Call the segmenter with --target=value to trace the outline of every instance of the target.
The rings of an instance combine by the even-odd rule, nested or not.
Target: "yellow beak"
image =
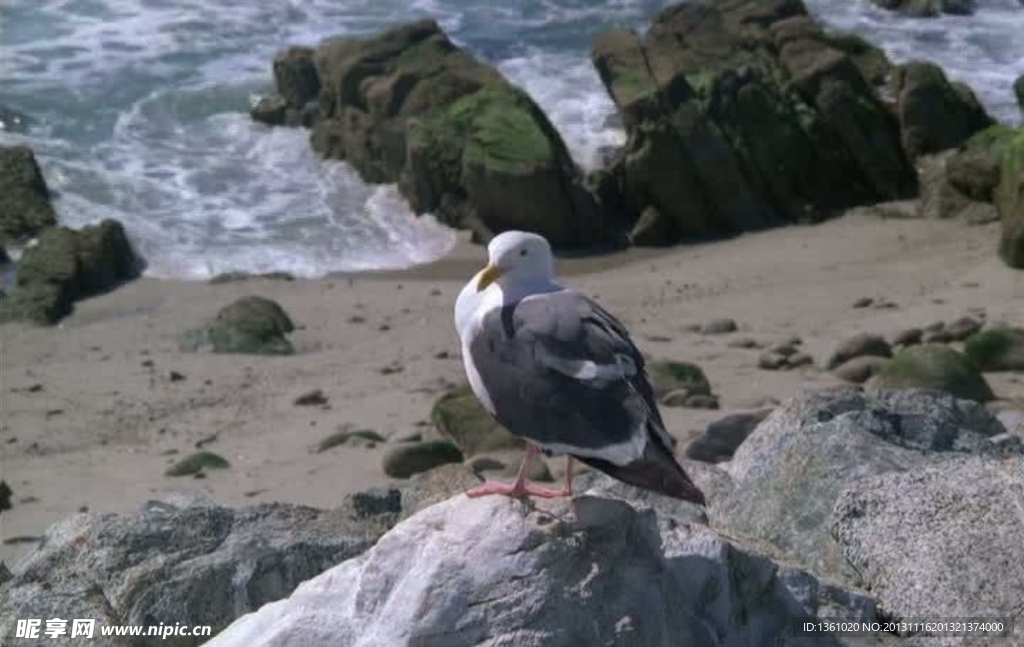
[[[478,292],[482,291],[499,278],[503,274],[503,270],[496,266],[489,263],[485,268],[478,273],[477,278],[477,290]]]

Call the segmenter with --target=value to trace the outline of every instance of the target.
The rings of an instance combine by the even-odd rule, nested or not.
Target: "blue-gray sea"
[[[615,26],[644,27],[668,2],[664,0],[213,0],[4,0],[0,6],[0,106],[28,115],[26,122],[0,129],[0,141],[26,143],[36,150],[63,222],[75,227],[110,216],[121,220],[148,263],[148,275],[200,279],[224,271],[286,271],[306,277],[341,271],[404,267],[436,259],[454,244],[454,234],[428,217],[414,218],[393,186],[366,186],[343,162],[319,160],[310,150],[304,130],[272,129],[250,122],[248,108],[271,85],[270,62],[276,50],[288,44],[312,44],[333,35],[370,33],[403,20],[433,15],[460,46],[491,62],[533,95],[554,121],[580,165],[593,166],[601,148],[621,142],[624,136],[607,119],[614,110],[589,62],[589,41],[598,31]],[[809,9],[828,26],[854,31],[883,46],[894,59],[927,58],[942,64],[950,75],[971,84],[991,112],[1005,122],[1020,122],[1010,84],[1024,69],[1024,10],[1017,0],[980,0],[975,16],[924,20],[898,17],[873,7],[867,0],[808,0]]]

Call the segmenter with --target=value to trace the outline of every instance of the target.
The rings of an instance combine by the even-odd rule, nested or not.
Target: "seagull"
[[[571,496],[574,458],[626,483],[703,505],[705,497],[676,460],[645,371],[643,358],[623,325],[593,300],[555,281],[553,256],[548,240],[534,233],[507,231],[493,238],[488,246],[488,264],[464,286],[455,304],[454,319],[461,342],[464,365],[471,388],[483,407],[512,433],[526,438],[526,453],[514,483],[488,481],[466,492],[471,497],[490,495],[551,498]],[[539,452],[567,456],[565,487],[559,490],[541,487],[527,481],[530,466]]]

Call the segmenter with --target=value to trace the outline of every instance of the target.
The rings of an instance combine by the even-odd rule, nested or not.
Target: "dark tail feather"
[[[702,506],[706,505],[704,495],[688,476],[679,464],[672,453],[659,439],[650,438],[641,459],[622,466],[598,458],[576,457],[581,461],[625,483],[687,501],[695,503]]]

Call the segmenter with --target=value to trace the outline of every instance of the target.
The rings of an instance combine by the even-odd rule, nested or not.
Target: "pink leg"
[[[488,481],[467,491],[466,495],[472,498],[497,494],[517,498],[527,498],[531,496],[543,498],[555,498],[567,496],[571,496],[571,462],[568,466],[567,479],[567,487],[561,491],[552,490],[529,483],[527,477],[530,465],[539,451],[533,444],[527,444],[526,453],[515,481],[510,484],[492,481]]]

